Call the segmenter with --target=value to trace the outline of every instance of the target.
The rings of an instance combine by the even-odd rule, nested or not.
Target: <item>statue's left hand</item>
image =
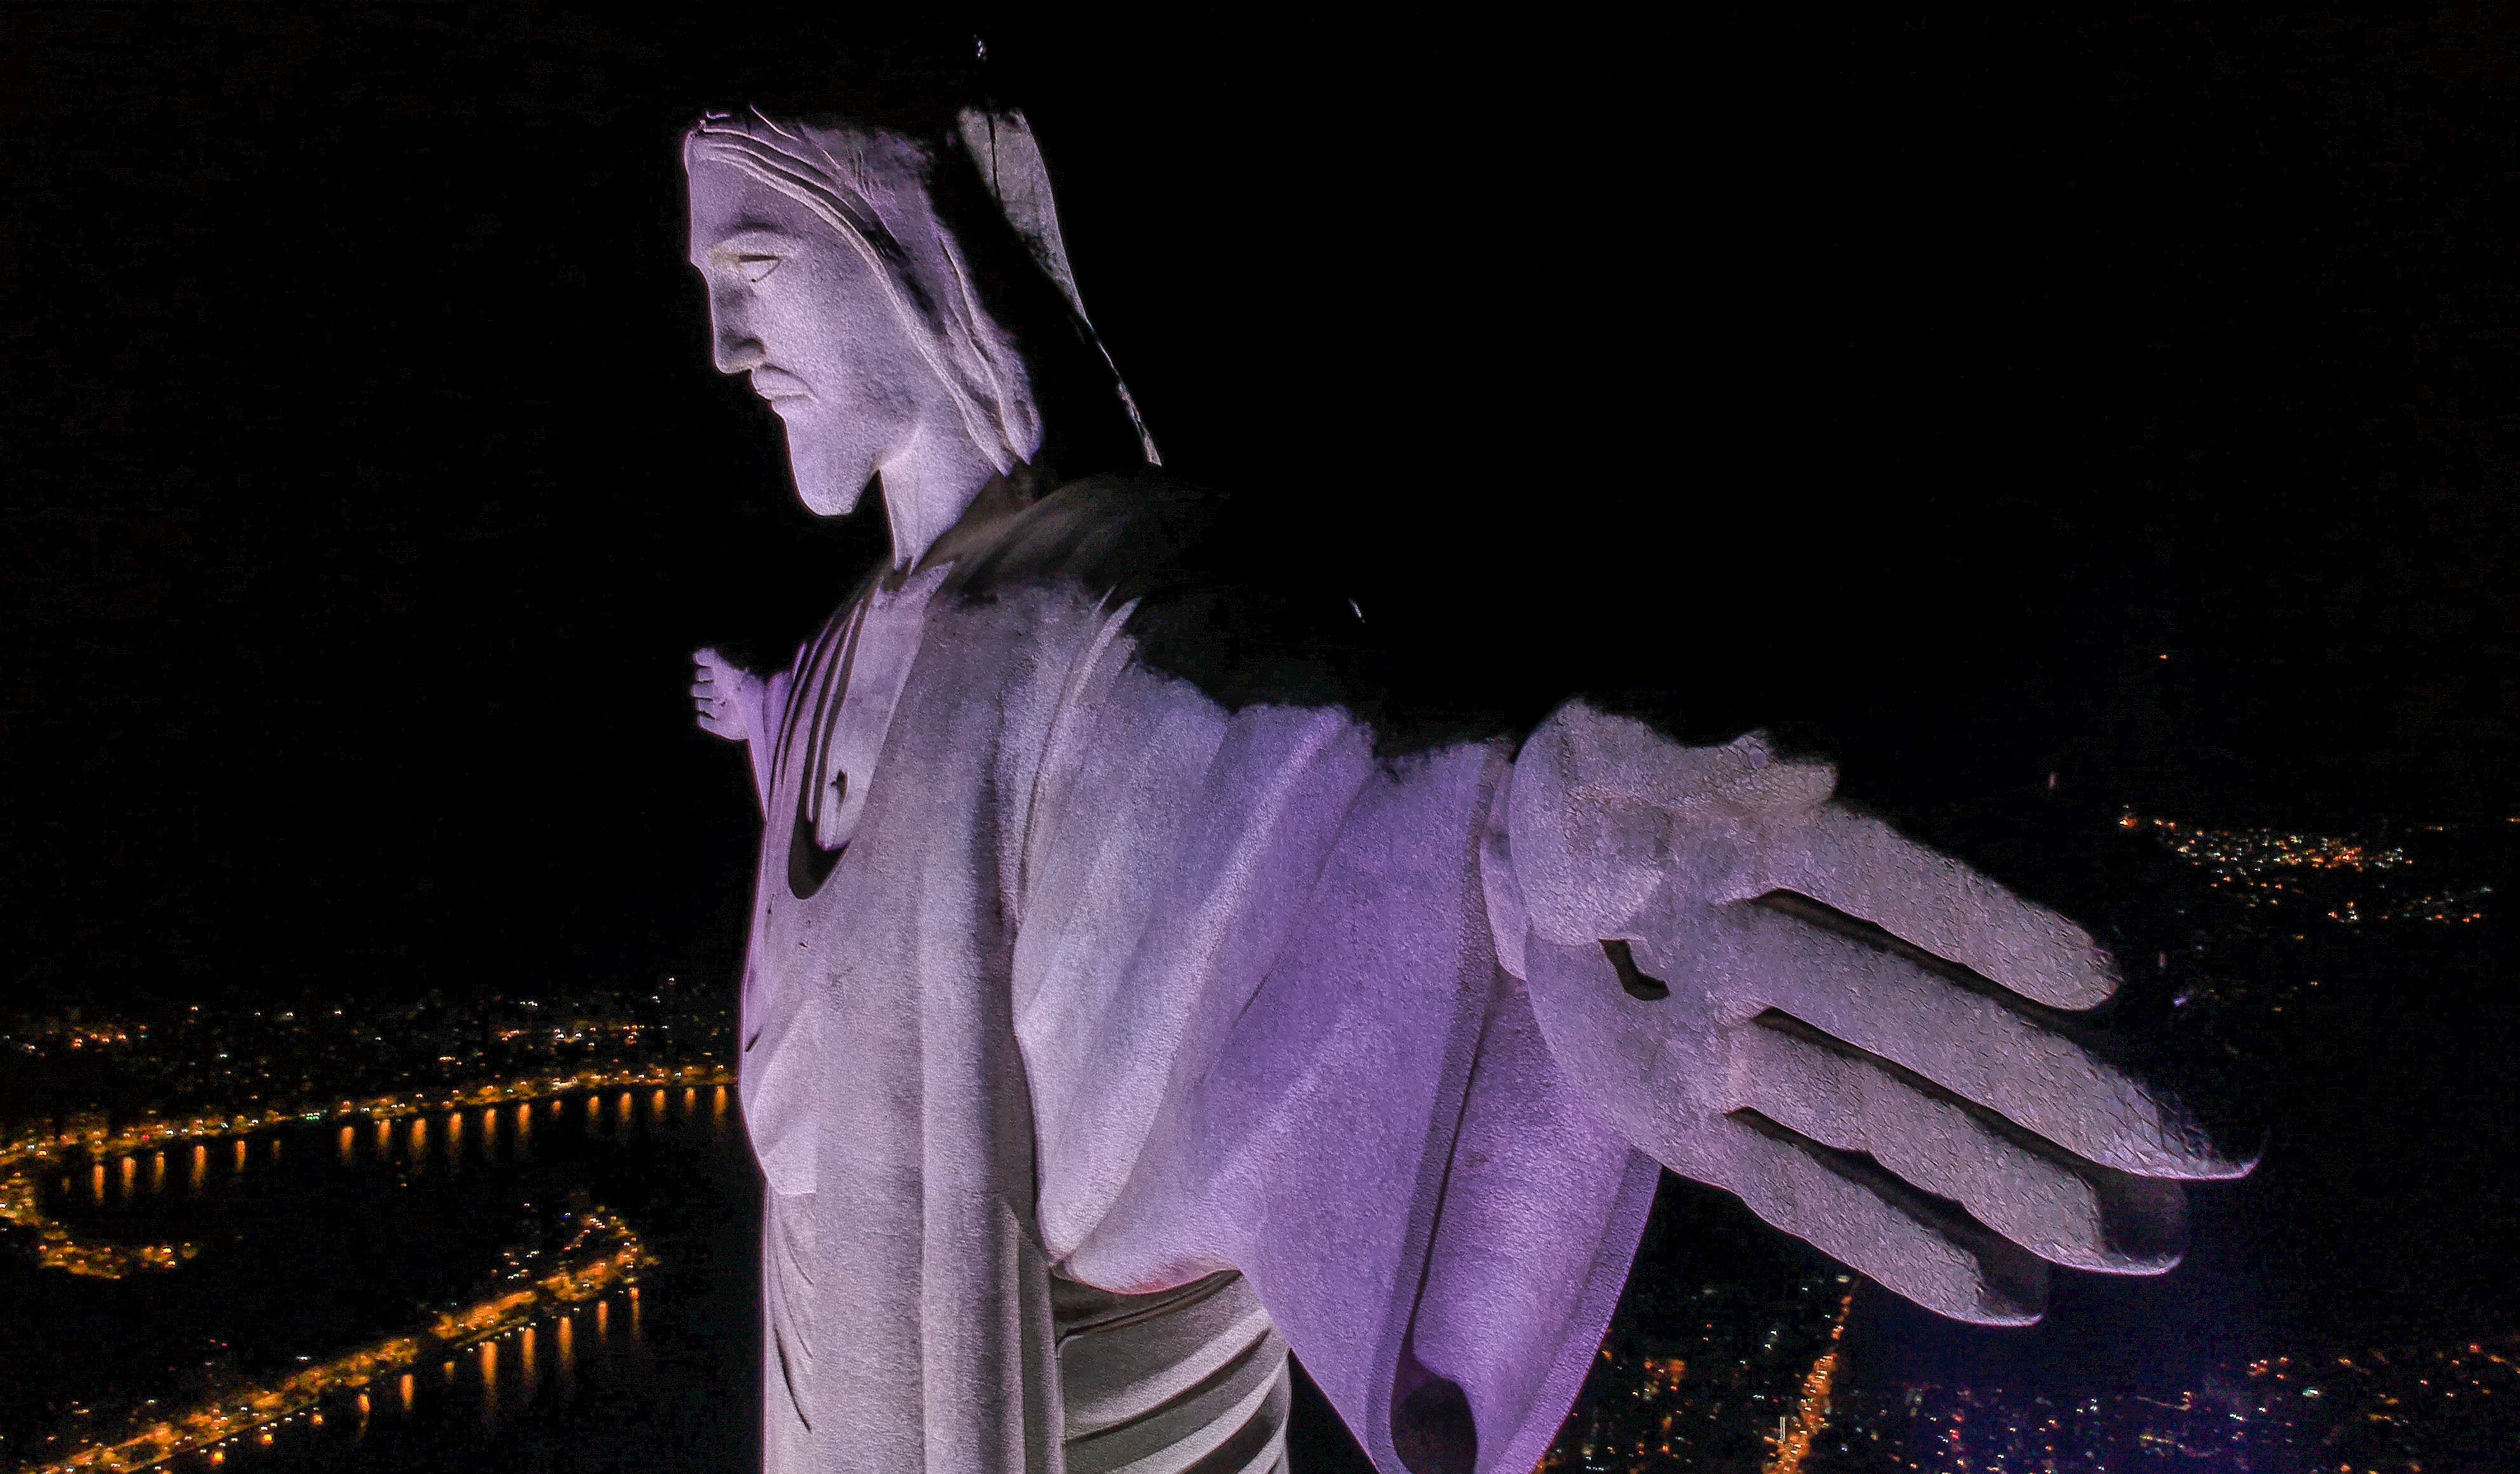
[[[708,647],[693,652],[694,680],[690,692],[698,725],[704,730],[729,740],[742,741],[749,737],[749,714],[758,702],[760,679]]]
[[[2055,1032],[2063,1013],[2102,1003],[2116,987],[2109,959],[2080,927],[1831,800],[1833,768],[1780,757],[1757,735],[1718,747],[1688,748],[1577,702],[1544,723],[1514,763],[1505,827],[1514,893],[1528,915],[1521,961],[1537,1017],[1558,1062],[1628,1139],[1681,1174],[1738,1193],[1756,1213],[1933,1311],[1981,1323],[2027,1323],[2044,1309],[2048,1263],[2126,1274],[2159,1273],[2177,1263],[2184,1233],[2180,1181],[2244,1174],[2170,1102]]]

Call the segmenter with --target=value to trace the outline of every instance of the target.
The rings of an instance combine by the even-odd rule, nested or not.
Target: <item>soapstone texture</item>
[[[1146,474],[1048,486],[1028,466],[1044,434],[1022,353],[992,318],[927,191],[937,168],[974,166],[1083,321],[1030,130],[1006,113],[924,142],[875,129],[713,116],[689,138],[694,263],[708,282],[718,366],[747,374],[787,425],[800,496],[830,514],[880,483],[895,552],[785,671],[755,676],[703,649],[693,692],[702,727],[747,745],[767,822],[742,987],[741,1096],[765,1178],[765,1466],[774,1473],[1282,1469],[1290,1348],[1386,1474],[1529,1470],[1565,1417],[1626,1276],[1661,1165],[1739,1194],[1758,1215],[1941,1314],[1999,1324],[2036,1318],[2048,1267],[2156,1273],[2178,1258],[2182,1181],[2236,1174],[2170,1105],[2047,1028],[2042,1010],[2090,1007],[2114,988],[2109,961],[2078,927],[1830,801],[1834,774],[1750,738],[1683,748],[1640,724],[1570,703],[1522,743],[1464,743],[1392,762],[1347,705],[1285,699],[1226,704],[1150,651],[1198,603],[1165,601],[1199,497]]]

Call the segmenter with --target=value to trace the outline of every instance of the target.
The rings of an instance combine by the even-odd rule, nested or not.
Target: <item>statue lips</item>
[[[751,370],[748,377],[751,387],[758,396],[775,404],[786,399],[812,397],[812,389],[803,380],[784,370],[765,365]]]

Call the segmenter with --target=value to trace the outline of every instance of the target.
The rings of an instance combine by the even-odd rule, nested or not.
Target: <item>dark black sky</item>
[[[676,133],[701,106],[897,85],[986,36],[992,84],[1030,108],[1050,152],[1085,293],[1179,471],[1282,505],[1429,694],[1533,717],[1566,690],[1631,687],[1695,732],[1793,722],[1846,756],[1849,790],[1902,814],[2005,800],[2056,774],[2069,802],[2194,817],[2367,826],[2520,812],[2520,557],[2512,522],[2520,388],[2520,9],[2403,6],[2387,25],[2263,4],[1875,9],[1587,31],[1365,25],[1270,13],[1076,26],[947,13],[893,24],[888,51],[843,6],[690,7],[687,20],[632,22],[618,6],[19,5],[0,17],[0,975],[12,1003],[635,980],[663,971],[732,974],[754,833],[739,757],[692,731],[680,694],[691,646],[733,639],[785,656],[881,542],[872,522],[819,525],[791,503],[770,417],[707,365],[701,296],[683,263]]]

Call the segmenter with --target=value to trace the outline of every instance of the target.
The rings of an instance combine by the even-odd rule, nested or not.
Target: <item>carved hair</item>
[[[936,160],[928,146],[892,130],[839,123],[774,120],[755,110],[745,114],[708,113],[686,134],[686,160],[725,163],[803,205],[857,250],[885,288],[886,298],[958,408],[971,439],[1003,473],[1032,461],[1043,445],[1043,418],[1025,361],[1013,338],[984,305],[962,244],[939,213],[930,190]]]

